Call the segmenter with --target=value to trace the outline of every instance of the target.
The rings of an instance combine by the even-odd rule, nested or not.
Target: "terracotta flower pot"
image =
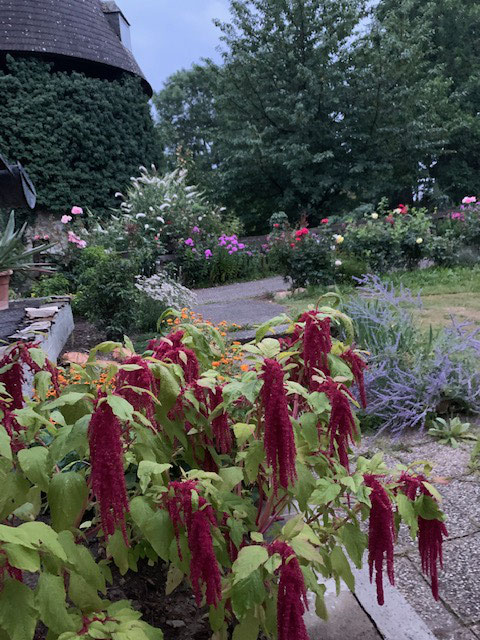
[[[0,272],[0,311],[5,310],[9,308],[9,286],[10,278],[13,272],[12,270]]]

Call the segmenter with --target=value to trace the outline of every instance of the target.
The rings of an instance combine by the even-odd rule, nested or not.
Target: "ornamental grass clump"
[[[427,481],[429,466],[405,477],[405,468],[387,469],[379,453],[371,459],[354,455],[352,444],[360,441],[360,429],[355,413],[364,365],[347,316],[326,302],[336,298],[321,299],[318,309],[294,320],[281,316],[259,327],[255,339],[242,347],[239,367],[218,367],[227,350],[220,331],[207,323],[191,322],[188,312],[174,315],[174,331],[151,342],[145,354],[134,354],[132,343],[105,342],[94,349],[83,366],[72,364],[70,370],[61,372],[58,393],[37,349],[29,348],[29,356],[43,369],[35,374],[35,396],[10,410],[21,431],[10,434],[0,425],[0,472],[4,480],[0,540],[0,634],[15,640],[33,640],[36,629],[47,627],[49,640],[108,637],[162,639],[163,612],[144,621],[130,603],[108,601],[132,576],[150,564],[149,589],[166,588],[173,599],[180,584],[190,588],[201,618],[215,640],[265,637],[269,640],[309,640],[304,615],[310,602],[319,616],[326,617],[325,584],[330,578],[356,589],[350,562],[361,568],[366,551],[379,602],[383,602],[384,574],[394,583],[393,545],[403,522],[419,540],[420,564],[431,580],[434,597],[438,597],[438,573],[442,558],[441,546],[446,531],[433,486]],[[107,362],[97,354],[131,351],[124,363]],[[266,337],[274,325],[288,325],[289,340]],[[18,634],[7,611],[14,605],[22,618],[22,633]],[[368,536],[361,523],[369,520]],[[26,572],[34,576],[20,583]]]

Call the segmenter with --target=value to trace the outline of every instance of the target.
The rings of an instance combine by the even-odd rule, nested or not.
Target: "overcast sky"
[[[160,89],[164,80],[172,73],[182,68],[188,68],[195,62],[200,62],[202,57],[211,57],[218,60],[219,56],[215,49],[219,44],[219,30],[211,23],[214,17],[225,21],[228,17],[229,0],[116,0],[118,4],[131,24],[132,49],[147,78],[155,90]]]

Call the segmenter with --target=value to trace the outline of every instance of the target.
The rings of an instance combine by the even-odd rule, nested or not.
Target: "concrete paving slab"
[[[306,613],[304,618],[310,640],[344,640],[348,638],[359,640],[381,640],[382,638],[372,621],[361,607],[355,597],[348,591],[342,591],[338,597],[332,592],[326,592],[325,601],[329,617],[328,621],[320,620],[315,613],[315,596],[309,593],[309,602],[310,610]]]
[[[425,622],[417,613],[398,590],[387,582],[384,586],[385,596],[385,603],[382,607],[377,604],[375,584],[370,583],[368,572],[368,568],[364,567],[360,570],[351,567],[355,578],[355,596],[362,608],[373,621],[381,636],[385,640],[435,640],[435,637]],[[348,634],[347,637],[355,638],[355,636]]]
[[[456,615],[467,625],[480,622],[480,533],[455,540],[447,540],[444,545],[444,570],[441,575],[439,582],[442,598]]]
[[[194,291],[196,295],[199,304],[221,303],[225,301],[238,300],[249,298],[264,297],[264,296],[288,289],[288,285],[280,275],[275,277],[267,278],[249,282],[239,283],[210,288],[198,289]]]

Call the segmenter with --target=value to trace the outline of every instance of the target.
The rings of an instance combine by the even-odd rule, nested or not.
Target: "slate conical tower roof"
[[[37,54],[52,59],[69,59],[75,69],[75,61],[83,61],[96,66],[124,71],[140,77],[151,91],[133,55],[116,34],[103,11],[101,0],[0,0],[0,53],[24,53]]]

